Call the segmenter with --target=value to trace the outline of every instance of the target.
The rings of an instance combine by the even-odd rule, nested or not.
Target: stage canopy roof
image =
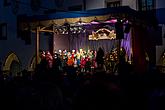
[[[104,21],[110,18],[111,17],[120,18],[125,18],[131,20],[136,18],[137,13],[138,12],[134,10],[127,6],[123,6],[119,7],[107,8],[96,9],[84,11],[74,11],[58,12],[51,14],[40,15],[30,16],[19,16],[18,19],[18,26],[19,30],[26,30],[30,27],[33,31],[34,28],[35,30],[37,26],[40,26],[42,28],[46,28],[52,25],[53,24],[57,26],[63,25],[63,24],[67,22],[68,23],[72,25],[75,25],[81,18],[81,22],[89,23],[93,20],[97,18],[98,21]]]
[[[56,19],[71,18],[83,17],[96,16],[100,16],[110,14],[110,15],[113,14],[111,15],[118,14],[116,15],[121,14],[125,14],[130,15],[132,16],[136,14],[135,11],[136,13],[136,11],[127,6],[123,6],[119,7],[115,7],[107,8],[96,9],[84,11],[71,11],[61,12],[57,12],[53,14],[45,15],[34,16],[28,17],[29,20],[29,17],[31,21],[32,19],[34,20],[38,19],[36,20],[47,20]]]

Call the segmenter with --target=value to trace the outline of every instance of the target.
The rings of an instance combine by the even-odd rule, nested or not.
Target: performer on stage
[[[60,54],[56,53],[54,53],[53,58],[53,69],[55,72],[63,70],[62,69],[62,61],[60,57]]]
[[[72,50],[71,57],[74,59],[76,55],[75,54],[75,50]]]
[[[74,64],[74,59],[70,53],[71,52],[68,52],[68,56],[67,65],[69,66],[73,66]]]
[[[85,72],[85,65],[86,63],[85,56],[86,55],[82,56],[80,64],[81,70],[81,72]]]
[[[85,70],[86,72],[90,72],[91,70],[91,61],[88,55],[85,59]]]
[[[80,58],[81,56],[78,50],[77,49],[76,55],[77,65],[79,68],[80,64]]]

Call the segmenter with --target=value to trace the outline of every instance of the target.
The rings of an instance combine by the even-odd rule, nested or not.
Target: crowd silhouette
[[[61,64],[59,59],[57,59],[55,64],[49,65],[45,58],[42,59],[40,64],[36,68],[35,73],[31,74],[26,70],[24,70],[15,77],[10,78],[10,77],[1,74],[0,87],[0,91],[1,109],[8,110],[6,109],[27,110],[33,109],[40,110],[97,110],[95,109],[104,110],[141,110],[157,110],[165,108],[163,105],[165,93],[164,76],[163,74],[156,70],[151,70],[143,74],[139,74],[134,71],[133,66],[128,63],[122,55],[118,58],[120,58],[119,62],[116,66],[118,73],[117,75],[105,72],[107,71],[104,68],[104,51],[100,48],[96,57],[98,63],[98,67],[93,70],[92,73],[87,71],[85,72],[77,71],[74,66],[66,66],[64,70],[59,68],[63,64]],[[49,69],[49,66],[52,66],[52,69]]]

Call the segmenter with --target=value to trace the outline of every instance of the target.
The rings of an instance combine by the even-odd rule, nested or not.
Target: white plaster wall
[[[86,8],[87,10],[94,9],[102,8],[106,8],[106,2],[113,1],[119,1],[117,0],[86,0]],[[136,7],[136,0],[121,0],[121,5],[124,6],[131,6],[129,7],[136,10],[137,5]],[[65,0],[65,4],[64,7],[66,7],[78,5],[83,5],[83,0]]]
[[[100,8],[104,8],[105,6],[105,1],[103,0],[86,0],[86,8],[87,10]],[[65,0],[65,2],[64,7],[68,7],[72,6],[81,5],[83,6],[83,0]]]
[[[115,1],[119,1],[117,0],[87,0],[87,9],[93,9],[102,8],[106,8],[106,2]],[[121,0],[121,5],[124,6],[128,6],[133,9],[136,10],[136,6],[137,8],[136,4],[136,0]]]
[[[104,8],[105,6],[105,1],[103,0],[86,0],[86,8],[87,10],[91,9]]]
[[[83,0],[65,0],[65,2],[64,7],[68,7],[78,5],[83,5]]]
[[[134,0],[122,0],[122,6],[128,6],[133,9],[136,10],[137,10],[137,6],[136,2],[138,1]]]
[[[101,8],[105,8],[106,6],[106,1],[119,1],[117,0],[86,0],[86,8],[87,10]],[[64,0],[64,6],[62,7],[68,7],[78,5],[83,5],[83,0]],[[130,6],[131,8],[136,10],[137,5],[136,4],[137,0],[121,0],[122,7],[123,6]]]
[[[165,8],[165,0],[156,0],[156,6],[157,10],[159,8]]]

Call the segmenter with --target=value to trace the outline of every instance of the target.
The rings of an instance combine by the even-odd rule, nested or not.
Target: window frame
[[[4,7],[8,6],[12,5],[11,4],[10,0],[3,0],[3,5]]]
[[[106,1],[105,3],[107,8],[114,7],[120,7],[121,5],[121,0],[116,0],[112,1]]]
[[[155,9],[155,0],[151,0],[151,3],[153,4],[149,5],[149,1],[147,0],[138,0],[138,10],[141,11],[149,11]]]
[[[80,4],[80,5],[69,6],[68,9],[68,11],[82,11],[83,9],[83,5]]]
[[[7,40],[7,23],[1,23],[0,26],[0,40]]]

